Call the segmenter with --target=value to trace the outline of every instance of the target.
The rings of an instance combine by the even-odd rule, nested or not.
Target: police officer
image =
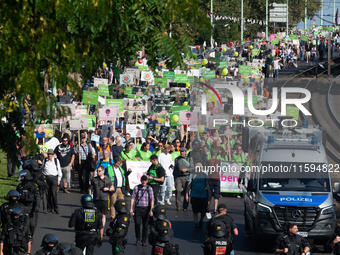
[[[24,213],[25,209],[25,208],[23,204],[18,201],[18,200],[20,196],[19,192],[15,190],[10,190],[7,194],[7,198],[9,201],[9,202],[2,204],[0,208],[0,216],[2,228],[3,226],[11,221],[11,212],[14,208],[18,208],[22,210]],[[26,223],[30,222],[29,221],[28,215],[26,215],[27,217],[25,220]]]
[[[172,232],[171,228],[167,225],[162,227],[158,230],[158,236],[157,240],[154,244],[152,248],[151,255],[155,255],[159,254],[166,255],[178,255],[178,245],[175,246],[169,242],[171,235],[172,237]]]
[[[81,197],[82,208],[75,210],[71,217],[69,221],[69,228],[75,227],[76,232],[75,241],[76,247],[77,247],[83,250],[86,248],[86,255],[93,255],[95,243],[98,247],[102,247],[103,228],[102,219],[100,212],[94,207],[93,198],[88,194],[86,194]]]
[[[24,170],[20,175],[20,177],[21,183],[18,185],[16,190],[20,193],[20,202],[25,206],[25,210],[24,214],[28,214],[28,215],[30,219],[30,230],[33,237],[35,229],[35,228],[37,224],[39,208],[40,208],[40,195],[39,191],[38,186],[35,182],[34,184],[33,178],[29,170]]]
[[[35,253],[35,255],[82,255],[82,250],[69,243],[60,243],[59,244],[58,239],[55,235],[51,234],[46,234],[43,238],[41,246],[43,247],[43,248]]]
[[[131,216],[128,210],[126,202],[122,199],[117,199],[114,205],[117,214],[113,221],[111,221],[109,230],[108,228],[106,234],[106,235],[110,237],[109,241],[112,246],[112,254],[117,255],[124,254],[125,246],[127,242],[126,236],[131,222]]]
[[[47,234],[43,237],[41,247],[43,247],[43,248],[35,253],[35,255],[49,255],[57,244],[58,244],[58,238],[53,234]]]
[[[289,223],[287,227],[287,232],[280,235],[275,241],[275,245],[274,250],[275,254],[282,254],[303,255],[309,255],[311,250],[310,246],[304,238],[297,234],[298,232],[298,228],[296,224],[294,223]]]
[[[30,230],[24,222],[24,215],[21,209],[15,207],[11,212],[11,222],[5,225],[1,232],[0,241],[0,255],[23,255],[30,254],[31,248],[31,237]]]
[[[168,234],[169,236],[173,236],[173,231],[171,228],[171,224],[169,220],[167,219],[166,214],[165,206],[158,204],[152,209],[154,218],[156,218],[156,220],[153,224],[153,222],[151,222],[149,237],[149,244],[153,246],[158,240],[159,234],[159,230],[163,227],[169,227],[170,229]]]
[[[208,237],[212,235],[212,234],[215,230],[212,225],[215,221],[222,221],[226,226],[226,233],[225,237],[227,238],[228,242],[227,254],[228,253],[233,254],[233,245],[234,241],[231,234],[236,235],[238,235],[238,230],[234,221],[232,217],[227,214],[227,208],[225,204],[220,204],[217,209],[218,210],[218,214],[216,214],[213,218],[209,220],[205,232]]]
[[[336,226],[335,231],[333,235],[330,239],[327,244],[327,248],[333,250],[333,254],[338,255],[340,254],[340,228],[337,224]]]
[[[205,240],[203,250],[204,248],[204,255],[211,255],[224,254],[228,255],[231,254],[229,249],[228,248],[228,239],[226,236],[226,225],[223,221],[219,220],[215,221],[211,224],[211,232],[207,239]]]

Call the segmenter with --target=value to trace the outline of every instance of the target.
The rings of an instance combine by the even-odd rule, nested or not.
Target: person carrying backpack
[[[136,245],[146,246],[146,243],[148,235],[148,224],[149,216],[153,218],[153,213],[151,209],[154,205],[154,195],[153,190],[151,186],[147,185],[148,181],[148,177],[144,174],[141,178],[141,184],[135,186],[131,197],[130,210],[130,214],[134,216],[135,227]],[[143,224],[142,235],[142,242],[141,244],[140,228],[141,224]],[[134,207],[135,204],[135,209]]]
[[[209,237],[213,236],[213,232],[215,231],[214,226],[214,222],[219,221],[223,222],[225,226],[225,230],[226,234],[224,236],[227,240],[228,243],[227,252],[226,254],[233,254],[233,240],[232,235],[238,235],[238,230],[234,220],[233,220],[231,216],[227,215],[227,208],[225,204],[220,204],[218,207],[218,214],[209,220],[206,228],[205,235]]]

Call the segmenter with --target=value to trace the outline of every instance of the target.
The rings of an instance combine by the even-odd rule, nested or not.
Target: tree
[[[175,39],[170,39],[167,34],[170,23],[175,21],[184,24],[189,24],[194,28],[208,34],[212,31],[207,16],[200,10],[196,1],[186,0],[76,0],[51,0],[47,1],[35,0],[25,0],[21,1],[3,0],[0,4],[1,13],[0,20],[0,100],[3,106],[0,112],[1,119],[10,113],[20,133],[24,130],[20,129],[21,113],[20,108],[24,101],[24,97],[29,94],[36,105],[37,112],[47,107],[46,95],[43,89],[43,84],[46,76],[59,87],[69,86],[74,89],[78,84],[67,75],[70,73],[79,73],[85,65],[84,73],[90,73],[95,68],[101,67],[104,60],[110,67],[110,62],[115,66],[120,59],[122,64],[127,60],[136,58],[136,54],[143,46],[148,55],[149,65],[154,69],[157,65],[157,51],[167,56],[166,64],[170,68],[179,66],[186,68],[180,55],[181,49],[187,54],[191,53],[188,48],[189,36],[184,34]],[[6,151],[15,151],[13,144],[16,138],[6,139],[6,134],[13,134],[10,123],[1,122],[0,135],[0,147]],[[13,92],[17,94],[18,104],[14,104],[6,95]]]

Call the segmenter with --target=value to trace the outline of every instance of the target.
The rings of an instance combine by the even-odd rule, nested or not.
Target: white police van
[[[339,193],[340,189],[339,182],[334,182],[334,192],[331,185],[330,171],[336,171],[335,166],[329,166],[325,149],[326,133],[323,128],[309,126],[304,122],[304,126],[287,129],[280,127],[244,127],[242,133],[243,138],[242,145],[243,151],[249,153],[248,167],[241,174],[243,179],[244,209],[245,226],[247,231],[251,231],[255,237],[272,239],[284,232],[288,223],[297,223],[300,235],[317,243],[321,241],[324,245],[333,234],[336,224],[335,209],[333,203],[333,192]]]

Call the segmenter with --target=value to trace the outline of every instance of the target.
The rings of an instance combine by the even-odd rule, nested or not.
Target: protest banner
[[[87,105],[89,104],[93,105],[97,105],[98,103],[98,93],[94,92],[87,91],[83,91],[83,95],[82,102]]]
[[[131,124],[127,125],[126,126],[126,133],[129,133],[132,138],[134,138],[143,137],[145,125],[144,124],[140,125],[136,124],[137,125]]]
[[[114,106],[109,106],[111,107],[104,107],[99,109],[99,120],[107,121],[110,120],[115,120],[117,117],[118,111],[118,107]]]
[[[140,180],[142,175],[146,173],[149,168],[151,164],[151,162],[149,161],[126,161],[127,169],[131,168],[133,170],[129,176],[129,184],[131,189],[133,189],[135,186],[140,184]]]
[[[54,134],[53,124],[42,124],[40,125],[36,125],[35,128],[34,135],[35,133],[35,138],[52,138]]]
[[[240,170],[243,164],[240,164],[223,162],[221,163],[220,178],[221,182],[220,186],[221,188],[221,192],[226,193],[243,193],[241,192],[243,191],[238,188],[238,179],[240,174]],[[219,169],[215,169],[216,172]]]
[[[134,82],[134,75],[130,74],[120,74],[120,84],[129,85],[133,84]]]
[[[98,87],[100,83],[101,84],[104,85],[108,85],[108,79],[96,78],[94,78],[94,87]]]

